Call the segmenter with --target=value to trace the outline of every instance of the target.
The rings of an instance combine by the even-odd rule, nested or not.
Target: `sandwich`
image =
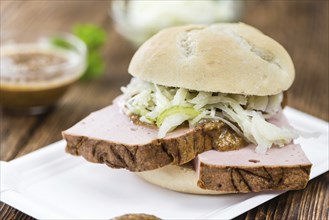
[[[221,23],[209,25],[191,25],[167,28],[161,31],[148,40],[135,52],[127,71],[133,76],[129,84],[121,89],[123,94],[116,98],[111,105],[93,113],[64,132],[63,136],[67,143],[66,151],[73,155],[82,155],[87,161],[105,164],[112,168],[125,168],[151,183],[175,191],[197,194],[212,194],[256,192],[268,190],[294,190],[304,188],[308,181],[312,165],[298,144],[294,144],[294,140],[299,136],[299,132],[290,126],[282,111],[286,101],[286,91],[292,85],[295,76],[294,65],[288,53],[280,44],[257,29],[243,23]]]

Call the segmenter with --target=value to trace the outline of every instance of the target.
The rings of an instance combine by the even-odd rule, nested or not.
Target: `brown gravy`
[[[68,61],[63,57],[50,53],[34,52],[28,53],[24,53],[19,53],[9,54],[1,56],[1,61],[4,66],[4,72],[1,76],[1,80],[8,81],[35,81],[46,80],[50,78],[58,77],[60,75],[60,71],[55,74],[44,74],[43,69],[48,67],[58,65]],[[7,68],[12,70],[8,73],[5,72]]]
[[[72,83],[78,78],[77,74],[73,73],[68,74],[68,71],[75,71],[73,68],[68,70],[65,66],[70,62],[69,57],[50,50],[41,50],[19,51],[10,51],[10,53],[3,53],[0,58],[1,64],[0,105],[11,114],[11,110],[14,113],[26,109],[33,108],[50,107],[61,97]]]

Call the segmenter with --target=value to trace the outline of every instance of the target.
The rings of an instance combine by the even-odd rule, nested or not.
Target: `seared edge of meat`
[[[213,166],[205,163],[201,163],[199,169],[199,176],[198,185],[200,188],[219,191],[237,193],[257,192],[267,190],[296,190],[305,188],[309,178],[311,168],[312,164],[289,166],[258,166],[254,167],[232,166]]]
[[[99,163],[104,163],[113,168],[125,168],[134,172],[150,170],[159,168],[169,164],[178,165],[184,164],[194,159],[198,154],[211,149],[224,151],[229,150],[236,150],[247,145],[244,139],[233,131],[227,125],[220,121],[211,121],[199,125],[190,131],[176,138],[170,138],[156,139],[149,143],[144,145],[128,145],[90,138],[83,136],[74,135],[67,133],[63,133],[63,137],[67,142],[66,152],[75,155],[81,155],[90,162]]]

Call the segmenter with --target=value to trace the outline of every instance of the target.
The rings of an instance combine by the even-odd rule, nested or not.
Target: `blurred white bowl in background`
[[[241,16],[243,8],[243,1],[231,0],[216,0],[194,1],[170,1],[166,0],[154,1],[140,1],[134,0],[128,1],[112,1],[112,7],[110,14],[114,22],[117,31],[136,46],[142,45],[142,43],[160,30],[166,27],[187,24],[208,24],[220,22],[227,22],[238,21]]]

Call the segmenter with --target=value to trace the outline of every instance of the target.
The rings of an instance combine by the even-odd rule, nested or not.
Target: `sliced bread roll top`
[[[277,94],[288,89],[293,82],[295,73],[293,63],[287,51],[278,43],[258,30],[248,25],[241,23],[221,23],[210,25],[192,25],[168,28],[161,31],[143,44],[134,55],[128,69],[129,73],[136,77],[146,81],[166,86],[179,87],[200,91],[229,93],[261,96]]]

